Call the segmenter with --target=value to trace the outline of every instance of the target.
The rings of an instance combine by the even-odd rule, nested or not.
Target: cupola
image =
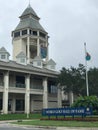
[[[0,60],[3,61],[8,62],[9,61],[9,57],[10,55],[7,50],[3,47],[1,48],[0,49]]]
[[[43,62],[40,56],[36,56],[33,60],[33,66],[41,68],[43,67]]]
[[[24,52],[20,52],[16,57],[17,60],[16,61],[17,63],[25,65],[27,64],[27,60],[26,56]]]

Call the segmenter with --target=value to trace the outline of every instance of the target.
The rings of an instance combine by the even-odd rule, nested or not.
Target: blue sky
[[[89,68],[90,67],[98,67],[98,0],[31,0],[31,5],[32,7],[40,18],[41,18],[40,22],[41,24],[45,29],[48,33],[50,37],[49,42],[49,57],[53,59],[54,59],[57,64],[57,69],[61,69],[63,67],[78,66],[79,63],[85,64],[84,43],[85,41],[87,44],[87,50],[90,54],[91,55],[91,59],[88,63]],[[30,0],[8,0],[5,2],[4,0],[0,0],[0,6],[1,4],[0,11],[0,47],[4,46],[10,53],[11,55],[12,51],[12,44],[11,31],[15,29],[15,28],[19,22],[19,17],[28,5],[29,1]]]

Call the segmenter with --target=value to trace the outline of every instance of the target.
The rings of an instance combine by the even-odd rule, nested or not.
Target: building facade
[[[42,26],[41,26],[39,21],[40,19],[30,5],[24,10],[24,11],[20,17],[20,21],[16,28],[12,32],[13,57],[13,60],[9,60],[10,55],[4,47],[0,48],[0,110],[5,114],[10,113],[8,112],[14,113],[21,112],[30,114],[28,113],[36,111],[41,111],[42,108],[61,107],[61,100],[60,95],[61,97],[61,92],[58,88],[55,81],[58,76],[59,73],[55,70],[56,64],[53,59],[49,59],[48,46],[49,48],[48,38],[49,38],[48,34]]]

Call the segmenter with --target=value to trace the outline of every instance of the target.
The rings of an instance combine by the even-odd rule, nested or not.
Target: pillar
[[[39,35],[39,31],[36,33],[38,33],[37,46],[37,56],[40,56],[40,42]]]
[[[43,81],[43,108],[48,108],[48,87],[47,78],[44,78]]]
[[[28,35],[27,40],[27,62],[29,65],[30,61],[30,37]]]
[[[73,93],[71,90],[69,93],[69,97],[70,107],[72,105],[74,100]]]
[[[46,42],[47,52],[46,61],[50,60],[49,59],[49,47],[48,49],[49,45],[48,40],[48,34],[46,37],[47,41]]]
[[[25,96],[25,113],[28,114],[30,113],[30,75],[28,74],[25,78],[26,89]]]
[[[16,109],[16,100],[13,96],[12,103],[12,113],[15,113]]]
[[[3,99],[3,113],[6,114],[8,113],[8,95],[9,81],[9,72],[8,71],[4,73],[4,86]]]
[[[58,98],[57,96],[58,100],[58,108],[61,108],[62,106],[62,95],[61,90],[58,86]]]
[[[34,101],[35,100],[31,99],[31,106],[30,107],[32,113],[34,110]]]

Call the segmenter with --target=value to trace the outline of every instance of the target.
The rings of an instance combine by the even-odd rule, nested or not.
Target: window
[[[6,59],[6,55],[1,55],[1,59]]]
[[[4,83],[3,80],[4,82],[3,73],[0,73],[0,86],[4,86]]]
[[[37,36],[37,31],[33,31],[33,35]]]
[[[37,31],[35,31],[29,30],[29,34],[36,36],[37,36]]]
[[[20,32],[15,32],[14,35],[14,37],[19,37],[20,36]]]
[[[2,99],[0,99],[0,110],[2,110]]]
[[[41,32],[39,33],[40,37],[45,38],[47,36],[43,33]]]
[[[25,103],[24,105],[24,100],[20,99],[16,99],[16,111],[24,111]]]
[[[12,100],[10,98],[8,101],[8,111],[11,111]]]
[[[51,69],[55,69],[55,66],[53,65],[51,65]]]
[[[16,76],[16,87],[21,88],[25,88],[25,77],[21,76]]]
[[[21,63],[25,63],[25,58],[21,58],[20,61]]]
[[[26,35],[27,34],[27,30],[23,30],[22,33],[22,35]]]
[[[41,66],[41,62],[39,60],[37,63],[37,66]]]
[[[48,86],[48,92],[51,94],[56,94],[57,92],[57,87],[55,81],[49,81],[48,84],[49,88]]]
[[[53,85],[50,86],[51,90],[51,93],[55,93],[53,94],[57,93],[57,87]]]
[[[29,30],[29,34],[32,34],[32,30]]]

